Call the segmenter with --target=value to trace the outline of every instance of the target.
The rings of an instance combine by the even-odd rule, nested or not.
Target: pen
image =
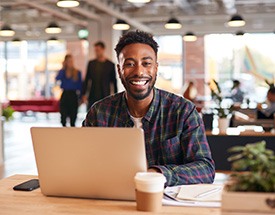
[[[220,188],[222,187],[217,187],[219,188],[215,188],[202,193],[195,196],[194,198],[201,198],[216,192],[222,189]]]

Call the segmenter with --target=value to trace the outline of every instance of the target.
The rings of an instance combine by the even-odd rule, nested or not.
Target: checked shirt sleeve
[[[97,113],[96,108],[92,107],[91,107],[86,116],[85,120],[82,122],[82,126],[85,127],[91,127],[96,126],[97,122],[96,124],[97,120]]]
[[[177,164],[157,165],[151,167],[156,168],[164,174],[167,180],[167,185],[172,186],[186,184],[208,183],[212,183],[214,179],[215,171],[214,162],[212,159],[210,149],[206,137],[203,123],[198,113],[194,106],[189,113],[188,117],[184,117],[179,114],[179,120],[177,123],[182,124],[182,132],[179,139],[179,142],[174,144],[180,144],[181,148],[183,151],[182,164]],[[178,152],[172,151],[171,154],[178,154]]]

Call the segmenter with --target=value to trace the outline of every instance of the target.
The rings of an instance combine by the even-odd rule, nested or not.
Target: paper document
[[[199,184],[197,185],[184,185],[171,187],[167,187],[164,192],[163,205],[179,206],[198,207],[221,207],[221,194],[223,187],[223,185],[203,184]]]
[[[200,184],[196,185],[182,185],[179,192],[177,196],[178,199],[190,200],[201,201],[221,201],[221,195],[223,187],[222,185],[204,184]]]

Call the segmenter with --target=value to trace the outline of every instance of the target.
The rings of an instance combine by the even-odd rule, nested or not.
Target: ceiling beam
[[[212,34],[219,33],[217,34],[227,33],[231,33],[233,34],[240,30],[249,33],[273,33],[274,31],[274,24],[271,22],[267,23],[265,23],[266,25],[260,28],[254,28],[249,26],[240,28],[232,28],[220,26],[214,25],[216,24],[210,25],[209,25],[190,26],[186,26],[181,29],[177,30],[168,30],[161,26],[155,26],[154,29],[154,35],[184,35],[187,31],[191,31],[198,35],[203,35]]]
[[[88,4],[93,6],[99,10],[104,12],[116,18],[121,19],[122,19],[132,26],[140,30],[141,30],[152,33],[152,29],[151,29],[142,23],[136,20],[132,17],[130,17],[124,13],[123,13],[110,5],[107,4],[102,1],[96,0],[86,0],[86,1]]]
[[[76,7],[74,8],[70,8],[68,9],[83,16],[89,19],[95,20],[99,20],[100,18],[100,16],[95,13],[92,12],[87,10],[80,7]]]
[[[203,20],[222,20],[227,21],[230,17],[230,15],[226,14],[216,14],[218,15],[212,14],[214,15],[193,15],[181,16],[177,16],[177,19],[182,21]],[[269,19],[269,18],[274,20],[274,13],[248,13],[241,13],[242,16],[245,20],[250,19],[256,18],[263,19]],[[168,15],[165,15],[161,16],[154,16],[134,17],[134,19],[143,22],[160,22],[164,20],[166,20],[170,17]]]
[[[188,0],[174,0],[174,4],[178,5],[184,12],[190,15],[192,14],[196,14],[195,13],[194,9]]]
[[[81,20],[74,17],[59,10],[54,9],[43,5],[38,3],[33,2],[29,1],[21,0],[17,2],[23,5],[26,5],[32,8],[34,8],[41,11],[48,13],[55,17],[57,17],[64,20],[70,21],[75,24],[78,25],[85,27],[87,27],[89,22]]]

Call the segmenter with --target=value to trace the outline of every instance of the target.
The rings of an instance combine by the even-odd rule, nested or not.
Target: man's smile
[[[146,85],[149,81],[150,80],[132,80],[131,79],[130,84],[138,86],[142,86]]]

